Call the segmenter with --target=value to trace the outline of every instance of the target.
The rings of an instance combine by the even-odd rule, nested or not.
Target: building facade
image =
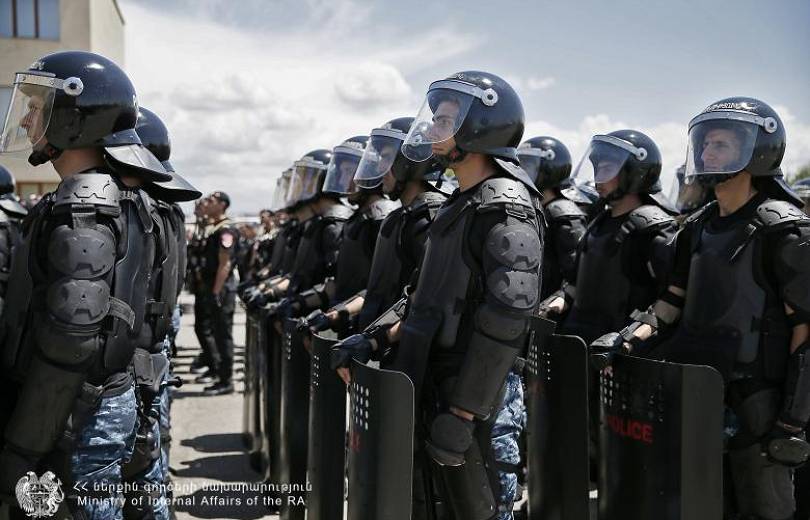
[[[0,115],[4,119],[10,99],[15,72],[26,70],[30,64],[42,55],[63,50],[87,50],[104,55],[123,66],[124,62],[124,18],[116,0],[0,0]],[[0,155],[0,163],[13,173],[17,181],[17,191],[22,199],[32,194],[41,194],[53,190],[59,181],[58,176],[50,165],[44,165],[34,168],[27,163],[27,154]]]

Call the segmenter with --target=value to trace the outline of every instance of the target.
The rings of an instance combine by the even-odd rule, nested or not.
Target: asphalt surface
[[[242,403],[245,330],[245,315],[240,307],[235,315],[233,332],[235,345],[234,381],[236,389],[233,394],[221,396],[203,396],[202,391],[206,385],[193,383],[196,375],[189,372],[190,363],[199,352],[199,346],[193,328],[192,297],[185,295],[181,300],[186,310],[177,341],[178,355],[174,361],[175,371],[184,381],[183,387],[174,390],[171,415],[172,429],[170,464],[173,473],[174,501],[177,518],[183,520],[195,518],[210,519],[278,519],[262,504],[263,492],[258,487],[260,476],[250,468],[245,446],[242,440]]]

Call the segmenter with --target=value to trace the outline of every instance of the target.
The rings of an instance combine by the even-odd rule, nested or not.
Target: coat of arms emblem
[[[60,504],[64,499],[64,494],[61,488],[61,483],[52,471],[48,471],[40,478],[33,472],[29,472],[16,483],[15,491],[16,497],[20,507],[29,517],[36,518],[50,517],[56,513]]]

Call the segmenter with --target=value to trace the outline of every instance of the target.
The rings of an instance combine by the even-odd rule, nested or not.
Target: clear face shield
[[[326,192],[347,195],[356,191],[353,181],[360,162],[363,155],[363,150],[343,146],[339,146],[333,149],[333,153],[327,171],[323,191]]]
[[[354,178],[354,182],[359,188],[370,189],[378,187],[392,167],[406,135],[396,130],[384,129],[373,130]]]
[[[486,106],[491,106],[497,103],[497,93],[492,89],[482,89],[474,85],[456,80],[441,80],[431,84],[429,88],[424,102],[410,129],[402,147],[403,154],[409,159],[416,162],[421,162],[429,159],[433,154],[432,145],[446,141],[456,134],[464,121],[475,98],[480,99]]]
[[[81,92],[81,82],[76,78],[62,80],[43,73],[28,72],[16,74],[13,90],[0,137],[0,153],[10,153],[43,149],[45,142],[45,135],[50,121],[56,90],[59,89],[68,92]]]
[[[278,211],[286,207],[286,197],[289,190],[290,178],[293,171],[289,170],[283,172],[278,180],[274,191],[270,209],[274,211]]]
[[[521,168],[528,174],[533,183],[537,183],[540,168],[544,160],[553,160],[555,157],[555,151],[550,149],[546,150],[536,148],[518,148],[517,153]]]
[[[293,173],[290,182],[287,199],[287,204],[291,205],[297,202],[314,197],[317,193],[319,175],[322,174],[323,166],[318,162],[302,160],[295,163]]]
[[[778,123],[774,118],[763,118],[751,113],[730,111],[705,112],[690,121],[685,180],[686,185],[710,178],[717,178],[736,174],[747,167],[753,155],[759,127],[770,133],[776,131]]]
[[[617,178],[630,157],[634,157],[639,160],[644,160],[647,156],[647,151],[619,138],[608,135],[596,135],[592,139],[590,144],[572,176],[573,181],[578,185],[591,185],[597,187],[601,184],[606,184]]]

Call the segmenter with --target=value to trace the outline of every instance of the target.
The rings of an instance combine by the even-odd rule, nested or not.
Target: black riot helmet
[[[353,181],[355,174],[360,163],[369,138],[368,136],[355,136],[347,139],[333,149],[331,159],[327,168],[322,190],[323,194],[334,196],[345,196],[357,191]]]
[[[477,71],[465,71],[433,83],[429,86],[425,101],[411,128],[403,146],[403,152],[409,158],[417,162],[427,160],[433,155],[431,145],[455,137],[456,147],[447,157],[436,157],[440,161],[446,163],[458,161],[467,153],[478,153],[488,155],[514,164],[518,163],[516,149],[522,139],[525,121],[523,105],[518,95],[506,81],[493,74]]]
[[[302,204],[315,201],[321,195],[326,171],[331,161],[332,151],[328,149],[316,149],[306,154],[293,164],[293,172],[288,189],[287,202],[292,207],[297,207]]]
[[[662,161],[659,149],[651,138],[637,130],[618,130],[605,135],[595,135],[573,175],[575,182],[586,184],[592,182],[599,184],[607,183],[618,176],[618,187],[604,198],[609,201],[617,200],[627,194],[660,194],[661,188],[659,180],[662,167]]]
[[[175,171],[169,160],[171,153],[171,143],[168,131],[162,120],[153,112],[143,107],[139,107],[138,115],[135,130],[143,145],[157,159],[161,162],[165,170],[172,173],[172,179],[165,182],[153,182],[145,186],[148,192],[157,199],[169,202],[184,202],[198,199],[202,196],[201,192]]]
[[[801,201],[784,180],[781,164],[786,149],[786,136],[784,126],[778,114],[767,104],[757,99],[745,97],[734,97],[724,99],[710,105],[690,122],[685,180],[687,184],[698,182],[708,187],[712,187],[745,171],[750,173],[757,188],[772,197],[785,200],[801,207]]]
[[[65,51],[44,56],[32,64],[27,71],[16,73],[11,100],[0,139],[0,152],[31,150],[28,161],[36,166],[57,158],[65,149],[102,148],[106,159],[115,167],[123,168],[128,174],[139,176],[145,180],[170,180],[171,176],[143,146],[134,129],[138,110],[135,89],[127,76],[115,63],[100,55],[83,51]]]
[[[14,193],[16,186],[16,182],[14,177],[12,173],[6,168],[0,165],[0,195],[5,195],[10,193]]]
[[[547,136],[541,136],[528,139],[519,146],[517,152],[521,167],[534,182],[539,190],[559,187],[568,181],[572,168],[571,156],[566,146],[556,138]]]
[[[432,189],[443,191],[451,187],[451,183],[446,181],[442,174],[444,170],[432,159],[418,162],[410,159],[403,154],[402,145],[414,121],[414,117],[400,117],[387,122],[380,127],[372,130],[364,155],[355,175],[355,184],[360,188],[370,189],[381,186],[386,175],[392,175],[395,181],[393,190],[385,193],[393,199],[398,199],[407,182],[415,180],[422,180],[428,183]]]

